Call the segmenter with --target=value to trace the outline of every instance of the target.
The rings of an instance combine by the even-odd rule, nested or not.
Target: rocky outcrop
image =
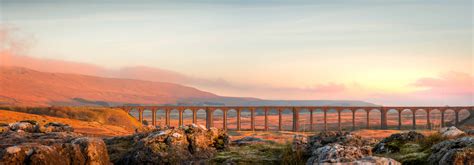
[[[392,134],[391,136],[386,138],[382,140],[377,144],[375,146],[373,149],[373,152],[378,154],[387,153],[391,153],[400,151],[400,146],[408,142],[413,142],[417,140],[423,139],[425,137],[424,135],[414,131],[411,131],[407,133],[402,133]]]
[[[429,156],[428,160],[430,164],[440,165],[449,164],[461,165],[464,164],[474,164],[474,137],[463,137],[457,139],[451,140],[447,140],[437,144],[431,147],[432,154]]]
[[[315,136],[310,136],[308,142],[306,151],[309,152],[310,157],[307,162],[307,164],[332,163],[336,163],[353,162],[358,160],[364,157],[371,156],[372,154],[370,145],[373,144],[373,141],[363,139],[359,136],[353,134],[349,132],[322,132]],[[300,146],[303,144],[299,144]]]
[[[71,132],[64,132],[62,127],[66,125],[58,123],[55,124],[56,126],[49,125],[51,132],[45,131],[44,127],[40,127],[37,122],[29,121],[20,122],[9,124],[8,129],[0,134],[0,164],[109,164],[109,159],[105,143],[100,139],[96,138],[84,137],[79,134]]]
[[[116,160],[112,159],[114,164],[174,164],[178,163],[198,161],[212,157],[218,150],[222,150],[228,148],[229,136],[224,132],[215,128],[207,129],[202,126],[193,124],[184,127],[154,131],[149,133],[139,134],[125,138],[133,139],[132,144],[129,145],[131,148],[125,150],[122,156],[118,156]],[[109,146],[114,146],[119,141],[116,137],[111,139],[107,139],[106,141]]]
[[[66,124],[55,122],[51,122],[49,123],[48,123],[44,125],[44,130],[42,131],[47,132],[74,132],[74,129],[70,126]]]
[[[232,141],[232,145],[233,144],[240,146],[248,145],[259,144],[271,143],[272,141],[263,140],[263,139],[250,136],[245,136],[247,137],[244,137],[240,139]]]
[[[373,156],[367,156],[369,157],[365,157],[353,162],[348,163],[348,164],[355,165],[401,165],[401,163],[393,159],[389,158]]]
[[[372,155],[371,154],[371,147],[369,146],[360,147],[341,145],[336,143],[334,144],[329,144],[319,148],[314,151],[313,151],[312,155],[307,162],[307,164],[330,163],[346,162],[350,162],[358,160],[366,156]]]
[[[441,128],[439,132],[443,137],[450,138],[459,137],[457,136],[463,135],[466,133],[453,126],[450,127],[445,127]]]

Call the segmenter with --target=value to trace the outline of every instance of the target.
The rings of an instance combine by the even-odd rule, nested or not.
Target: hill
[[[113,78],[108,78],[76,74],[64,73],[48,73],[20,67],[5,67],[0,67],[0,105],[17,106],[115,106],[127,104],[153,105],[160,104],[183,105],[217,105],[240,106],[276,106],[280,105],[295,106],[375,106],[375,104],[361,101],[343,100],[266,100],[248,97],[225,97],[199,90],[195,88],[172,83],[146,81],[140,80]]]
[[[189,87],[171,83],[155,82],[126,79],[106,78],[82,75],[75,74],[53,73],[41,72],[25,68],[15,67],[0,67],[0,105],[46,106],[53,105],[101,105],[110,106],[130,103],[133,104],[175,104],[179,99],[188,98],[216,98],[220,96]]]

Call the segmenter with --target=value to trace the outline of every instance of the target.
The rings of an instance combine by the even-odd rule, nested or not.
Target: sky
[[[15,49],[15,56],[32,59],[80,64],[100,68],[100,75],[97,71],[84,73],[98,75],[180,83],[225,96],[257,97],[267,99],[290,99],[303,100],[312,99],[363,100],[385,105],[474,105],[474,57],[472,52],[473,44],[473,5],[471,0],[435,0],[431,1],[407,0],[380,1],[376,0],[344,1],[337,0],[329,1],[264,1],[260,0],[181,1],[56,1],[0,0],[0,26],[21,43],[21,51]],[[70,72],[79,72],[76,68]]]

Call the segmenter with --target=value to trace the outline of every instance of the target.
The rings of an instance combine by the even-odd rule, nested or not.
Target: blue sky
[[[367,0],[361,1],[162,1],[44,1],[1,0],[1,25],[17,28],[31,42],[28,56],[94,64],[113,69],[130,66],[142,66],[162,68],[179,72],[191,76],[209,79],[222,79],[236,84],[248,86],[269,86],[277,88],[310,88],[332,84],[343,84],[349,89],[365,91],[369,93],[391,93],[402,94],[421,90],[409,85],[420,79],[427,77],[436,78],[445,73],[454,72],[473,74],[472,37],[472,1],[467,0],[437,1],[419,1],[415,0],[383,1]],[[221,89],[212,89],[218,93],[232,95],[260,95],[259,92],[240,93]]]

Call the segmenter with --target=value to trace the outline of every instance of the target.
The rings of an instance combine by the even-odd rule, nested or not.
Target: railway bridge
[[[432,107],[426,106],[412,107],[414,106],[372,107],[342,106],[124,106],[120,108],[129,113],[133,110],[138,112],[138,120],[142,123],[144,119],[143,115],[145,110],[152,112],[151,117],[151,124],[156,125],[157,117],[156,112],[161,109],[165,114],[165,125],[170,126],[171,117],[170,119],[171,111],[179,111],[179,126],[183,126],[183,114],[185,110],[192,111],[192,123],[197,123],[197,111],[204,110],[206,114],[206,128],[214,127],[213,122],[213,112],[218,110],[222,111],[222,127],[224,130],[228,130],[228,112],[232,110],[236,112],[237,125],[235,130],[241,131],[241,113],[243,110],[250,111],[250,130],[255,131],[255,118],[256,110],[263,110],[264,122],[264,129],[259,129],[265,131],[269,131],[269,120],[268,118],[270,110],[276,110],[278,113],[278,130],[282,131],[282,119],[283,111],[289,110],[292,114],[292,131],[299,131],[300,123],[300,111],[304,110],[309,113],[310,117],[309,126],[310,124],[309,131],[313,131],[315,122],[313,119],[313,115],[316,110],[322,111],[324,115],[323,120],[324,131],[328,129],[328,120],[327,115],[329,111],[337,113],[337,128],[341,131],[341,112],[343,111],[352,113],[351,122],[352,120],[352,130],[355,130],[356,126],[356,111],[364,111],[366,114],[366,128],[370,128],[369,124],[370,116],[369,114],[374,111],[380,111],[380,129],[387,129],[387,114],[389,111],[398,113],[398,129],[402,129],[402,111],[408,111],[413,114],[412,123],[412,129],[417,129],[416,122],[416,112],[421,111],[426,112],[426,121],[428,129],[432,129],[430,118],[430,112],[437,111],[441,113],[441,127],[443,127],[446,123],[445,119],[447,111],[454,111],[454,124],[458,125],[460,121],[459,115],[461,111],[469,111],[469,118],[474,116],[474,106],[458,106]]]

